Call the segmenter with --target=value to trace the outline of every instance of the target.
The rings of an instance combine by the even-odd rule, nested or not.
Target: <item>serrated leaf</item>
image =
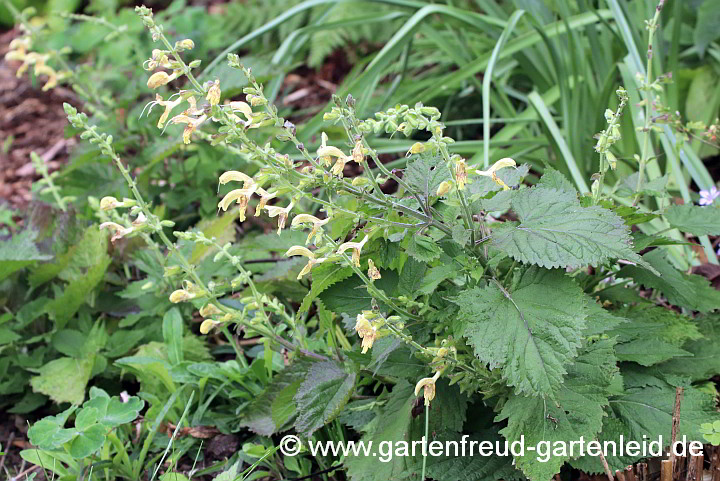
[[[620,270],[617,277],[631,277],[638,283],[651,288],[660,290],[668,300],[674,305],[706,313],[720,308],[720,291],[714,290],[706,278],[698,275],[686,274],[678,270],[667,260],[665,252],[660,249],[655,249],[643,255],[643,259],[653,267],[661,276],[655,275],[651,272],[634,266],[627,266]]]
[[[676,357],[692,357],[691,353],[659,339],[655,338],[644,337],[623,343],[619,343],[616,347],[616,354],[619,361],[626,361],[635,362],[643,366],[649,366],[663,362]]]
[[[431,268],[426,272],[418,287],[418,292],[421,294],[430,294],[435,291],[435,290],[442,281],[452,278],[457,274],[458,268],[456,264],[450,263]]]
[[[550,189],[554,189],[563,192],[571,193],[576,195],[577,191],[573,184],[559,171],[552,168],[546,168],[543,174],[536,185]]]
[[[411,237],[410,242],[407,248],[407,254],[408,254],[417,260],[423,262],[431,262],[439,258],[442,253],[442,250],[432,238],[416,234]]]
[[[720,323],[717,315],[700,320],[700,331],[705,337],[690,339],[682,347],[691,353],[692,357],[675,358],[657,366],[660,372],[690,377],[693,382],[707,380],[720,373],[720,348]]]
[[[461,224],[455,223],[452,228],[452,239],[461,246],[465,246],[471,238],[471,231],[467,229]]]
[[[39,375],[32,377],[30,381],[33,390],[48,396],[57,403],[68,402],[72,404],[81,404],[85,396],[85,388],[90,378],[94,355],[84,359],[61,358],[51,361],[40,368]]]
[[[427,265],[423,262],[417,260],[413,258],[408,258],[404,265],[398,281],[398,293],[414,300],[419,294],[418,289],[427,270]]]
[[[372,296],[369,294],[365,285],[359,277],[355,276],[337,283],[321,293],[320,298],[323,302],[326,308],[338,314],[346,313],[349,316],[353,317],[365,310],[371,308]],[[393,295],[398,283],[398,276],[396,272],[392,270],[381,270],[382,278],[374,283],[375,286],[391,296]],[[380,306],[385,305],[379,302]]]
[[[530,267],[507,293],[493,282],[484,289],[476,288],[464,291],[454,300],[460,307],[458,318],[464,325],[464,335],[473,347],[476,356],[491,367],[502,369],[502,375],[518,394],[546,394],[562,382],[566,366],[577,354],[586,317],[585,301],[582,289],[560,271],[552,271]]]
[[[321,293],[334,284],[350,277],[353,275],[352,268],[332,263],[323,263],[313,269],[312,274],[312,282],[310,290],[303,300],[298,312],[300,314],[308,311],[312,303]]]
[[[305,379],[298,389],[294,399],[299,413],[295,422],[295,429],[304,436],[308,438],[318,429],[334,419],[347,403],[354,388],[356,376],[354,372],[349,374],[339,364],[333,361],[326,361],[313,364],[310,368]]]
[[[683,205],[674,205],[668,208],[665,213],[665,217],[670,225],[684,232],[688,232],[696,236],[709,235],[720,235],[720,208],[716,208],[711,206],[703,207],[689,204]]]
[[[51,259],[53,256],[44,255],[39,252],[34,242],[37,234],[33,229],[27,229],[0,243],[0,280],[4,279],[14,272],[38,261]]]
[[[549,268],[560,267],[576,268],[586,265],[597,265],[609,259],[618,258],[641,262],[641,258],[633,252],[629,230],[621,218],[607,209],[596,206],[583,208],[573,194],[552,189],[535,187],[517,192],[512,201],[512,207],[519,219],[519,223],[506,222],[493,228],[492,237],[492,244],[517,260]]]
[[[592,440],[601,429],[604,415],[604,407],[608,405],[608,389],[617,370],[613,353],[613,341],[605,339],[586,346],[573,364],[568,367],[568,373],[564,383],[557,385],[547,397],[539,396],[530,397],[514,396],[510,397],[495,421],[508,420],[508,426],[499,432],[510,442],[515,442],[524,437],[526,446],[535,446],[542,442],[569,444],[582,438]],[[532,451],[523,456],[515,457],[515,464],[530,480],[547,480],[553,477],[571,456],[554,453],[541,462],[537,458],[541,453]]]
[[[286,418],[282,424],[278,425],[273,418],[273,405],[282,392],[292,392],[293,396],[304,380],[313,361],[303,358],[299,358],[291,365],[273,376],[272,381],[259,396],[256,396],[246,410],[240,426],[247,427],[254,433],[265,436],[269,436],[277,432],[295,414],[294,403],[289,403],[294,411],[288,416],[286,412],[281,416],[276,412],[276,419],[282,417]]]
[[[442,182],[451,178],[451,174],[442,158],[434,156],[428,152],[417,155],[415,159],[409,163],[403,177],[412,188],[416,191],[422,193],[422,197],[426,199],[431,196],[435,196],[437,189]]]

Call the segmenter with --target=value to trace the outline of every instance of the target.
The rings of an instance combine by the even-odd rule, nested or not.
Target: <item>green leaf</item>
[[[76,459],[82,459],[89,456],[98,450],[103,446],[108,430],[105,426],[96,423],[82,428],[78,427],[76,419],[76,435],[73,439],[70,444],[69,452],[72,457]]]
[[[672,415],[675,399],[675,387],[647,373],[647,368],[638,368],[634,371],[623,370],[623,377],[625,381],[625,390],[623,394],[611,397],[609,403],[609,414],[603,424],[603,429],[598,438],[599,442],[609,441],[620,442],[620,435],[624,436],[625,443],[632,440],[641,442],[645,439],[655,442],[661,435],[665,446],[669,445],[672,423]],[[678,436],[687,435],[687,441],[703,441],[700,425],[705,422],[711,422],[719,418],[715,409],[714,394],[686,385],[681,405],[680,422]],[[597,458],[586,456],[570,463],[575,467],[590,472],[602,472],[603,468]],[[621,469],[642,457],[622,456],[605,456],[612,470]]]
[[[682,307],[702,312],[708,312],[720,308],[720,291],[714,290],[706,278],[698,275],[686,274],[678,270],[667,260],[665,252],[660,249],[655,249],[643,255],[643,259],[648,263],[658,272],[660,277],[648,271],[634,266],[626,266],[618,272],[617,277],[631,277],[639,284],[661,291],[671,304]]]
[[[619,361],[628,361],[635,362],[643,366],[649,366],[663,362],[676,357],[692,357],[691,353],[659,339],[648,337],[640,337],[629,342],[619,343],[616,347],[615,351]]]
[[[705,337],[699,339],[693,338],[687,341],[682,347],[689,352],[694,356],[672,359],[658,366],[659,372],[689,377],[693,382],[707,380],[720,373],[720,337],[720,320],[717,315],[700,320],[700,330]]]
[[[453,263],[445,264],[431,268],[426,272],[418,287],[418,292],[421,294],[431,294],[443,280],[452,278],[458,273],[458,266]]]
[[[33,390],[48,396],[57,403],[68,402],[72,404],[81,404],[85,396],[85,388],[90,378],[94,356],[83,359],[61,358],[51,361],[39,369],[39,375],[32,377],[30,381]]]
[[[326,308],[338,314],[345,313],[352,317],[371,307],[372,296],[368,293],[365,285],[359,277],[355,276],[334,285],[322,293],[320,296]],[[389,295],[393,295],[394,291],[397,286],[398,276],[396,272],[392,270],[381,270],[382,278],[375,282],[374,286],[384,291]]]
[[[351,277],[353,273],[352,268],[332,263],[323,263],[313,269],[312,274],[312,282],[310,291],[303,300],[298,312],[300,314],[307,312],[315,299],[323,292],[335,283]]]
[[[492,234],[492,244],[517,260],[549,268],[558,267],[568,267],[575,268],[590,264],[597,265],[609,259],[618,258],[641,262],[641,258],[633,252],[629,229],[620,217],[608,210],[597,206],[583,208],[573,194],[552,189],[537,187],[516,192],[512,200],[512,207],[519,219],[519,223],[506,222],[495,227]]]
[[[74,435],[75,431],[72,429],[65,429],[64,426],[69,416],[76,410],[77,406],[72,406],[56,416],[48,416],[33,424],[28,431],[28,436],[32,444],[42,449],[54,449],[69,441]]]
[[[418,261],[413,258],[408,258],[408,259],[403,266],[398,283],[398,293],[411,299],[415,299],[419,295],[418,288],[420,285],[427,269],[427,265],[423,262]]]
[[[493,283],[483,289],[477,288],[464,291],[454,300],[460,307],[459,320],[464,323],[464,335],[473,347],[476,356],[491,367],[502,369],[502,376],[515,390],[517,394],[546,394],[562,383],[565,367],[577,354],[586,317],[585,300],[582,289],[560,271],[552,271],[531,267],[522,273],[508,292]]]
[[[33,229],[27,229],[17,234],[13,235],[10,239],[0,243],[0,280],[4,279],[14,272],[30,265],[37,261],[52,259],[52,256],[44,255],[39,252],[34,242],[38,234]]]
[[[557,190],[563,192],[577,195],[577,190],[571,182],[559,171],[552,168],[545,168],[542,176],[536,185],[540,187]]]
[[[515,442],[524,437],[526,446],[535,446],[542,442],[551,444],[563,442],[567,445],[582,438],[592,440],[601,429],[604,415],[604,407],[608,405],[608,389],[617,371],[613,354],[613,341],[605,339],[591,344],[585,347],[574,363],[568,367],[568,373],[564,383],[557,385],[547,397],[539,396],[529,397],[511,396],[504,406],[496,421],[507,420],[508,425],[500,431],[508,441]],[[531,480],[551,479],[570,457],[569,452],[561,456],[557,453],[549,454],[543,459],[543,453],[533,451],[515,458],[515,464]],[[538,455],[544,460],[538,462]]]
[[[295,406],[293,402],[288,403],[292,408],[292,412],[289,416],[287,412],[280,414],[279,409],[287,407],[287,396],[293,397],[304,380],[313,361],[303,358],[299,358],[291,365],[273,376],[272,381],[259,396],[255,397],[246,410],[240,426],[247,427],[254,433],[265,436],[269,436],[277,432],[288,422],[294,419],[295,413]]]
[[[720,11],[718,11],[717,4],[714,0],[705,0],[699,7],[697,11],[697,21],[693,36],[695,44],[702,56],[708,45],[713,41],[720,38]]]
[[[691,204],[675,205],[668,208],[665,213],[665,217],[670,225],[682,231],[690,233],[697,236],[708,235],[720,235],[720,208],[695,206]]]
[[[414,160],[409,163],[403,177],[409,185],[425,199],[436,195],[437,189],[442,182],[451,178],[451,174],[445,163],[441,157],[434,156],[428,151],[416,156]]]
[[[126,403],[116,396],[111,397],[104,391],[96,387],[91,387],[90,392],[90,399],[83,404],[83,410],[91,408],[97,411],[97,422],[103,425],[108,429],[111,429],[121,425],[129,423],[136,419],[144,406],[144,401],[135,396],[129,397]]]
[[[164,314],[162,327],[164,340],[167,347],[168,359],[172,365],[179,364],[184,360],[183,351],[183,321],[181,312],[177,307],[173,307]]]
[[[442,253],[442,250],[438,244],[431,238],[416,234],[411,237],[410,243],[407,248],[407,254],[419,261],[424,262],[431,262],[439,258]]]
[[[347,403],[353,391],[356,377],[355,373],[349,374],[345,372],[342,366],[333,361],[317,362],[311,366],[305,379],[298,389],[294,398],[298,412],[298,416],[295,422],[295,428],[297,432],[308,438],[318,429],[334,419]]]

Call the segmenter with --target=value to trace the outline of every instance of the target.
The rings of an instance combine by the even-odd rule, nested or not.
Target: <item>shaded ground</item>
[[[68,145],[72,143],[73,139],[65,139],[63,134],[67,121],[62,106],[63,102],[74,100],[74,94],[68,89],[61,87],[48,92],[42,92],[39,85],[33,85],[27,73],[18,79],[14,74],[20,62],[8,62],[3,59],[10,42],[19,33],[16,29],[0,34],[0,203],[7,202],[14,209],[24,209],[31,199],[30,187],[33,180],[37,178],[35,171],[30,162],[30,152],[34,151],[44,159],[51,171],[56,170],[67,160]]]

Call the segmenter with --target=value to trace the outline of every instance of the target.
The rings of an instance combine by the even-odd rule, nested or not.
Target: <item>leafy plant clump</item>
[[[184,59],[197,45],[191,38],[172,42],[149,8],[135,9],[157,45],[144,64],[147,88],[159,92],[144,112],[161,111],[157,129],[181,125],[182,148],[221,152],[232,164],[218,176],[217,220],[184,230],[142,191],[144,181],[121,157],[115,140],[75,107],[64,105],[73,130],[99,150],[123,176],[125,196],[88,197],[87,207],[100,226],[77,230],[48,263],[29,229],[24,244],[33,251],[18,257],[13,245],[3,245],[3,278],[29,267],[28,283],[45,292],[42,301],[22,313],[28,324],[46,314],[54,327],[50,346],[62,355],[34,368],[38,374],[21,391],[25,404],[41,393],[73,407],[35,423],[27,435],[38,449],[23,451],[25,459],[67,477],[95,469],[116,469],[116,476],[136,480],[145,470],[154,478],[168,455],[167,476],[194,444],[190,438],[176,441],[181,425],[216,426],[225,433],[243,433],[249,440],[238,458],[264,475],[309,474],[314,463],[326,472],[344,469],[349,479],[549,479],[566,466],[597,474],[605,469],[600,458],[556,450],[543,462],[534,451],[516,456],[399,456],[380,464],[374,457],[328,455],[275,462],[277,434],[293,431],[305,441],[362,439],[377,444],[390,441],[501,442],[556,446],[562,442],[670,439],[676,388],[685,389],[678,434],[692,440],[717,441],[717,391],[707,378],[720,372],[717,355],[720,294],[705,278],[677,269],[672,248],[685,244],[683,236],[663,236],[658,224],[700,237],[719,234],[718,205],[638,205],[642,195],[665,197],[668,187],[645,180],[650,146],[640,152],[638,173],[626,190],[605,185],[606,175],[617,168],[612,146],[623,139],[618,125],[630,98],[626,89],[617,87],[618,108],[605,112],[607,127],[596,136],[601,165],[585,190],[551,167],[529,183],[531,166],[507,157],[473,163],[456,153],[439,109],[421,104],[396,106],[362,118],[355,97],[334,97],[317,146],[309,147],[298,137],[297,126],[280,115],[253,74],[234,53],[227,56],[227,67],[248,80],[241,100],[223,90],[221,78],[203,81],[195,74],[201,63]],[[403,134],[409,138],[405,169],[388,169],[370,139]],[[85,390],[90,380],[127,374],[141,384],[138,396],[122,400],[95,386],[85,402]],[[235,240],[234,219],[247,226],[252,219],[272,223],[274,232]],[[105,280],[118,286],[99,299],[112,319],[94,321],[96,287]],[[213,337],[226,361],[212,361],[205,343],[189,331],[192,318],[200,334]],[[162,423],[170,421],[171,444],[161,451],[154,436]],[[606,466],[620,470],[643,456],[609,455]],[[649,106],[654,91],[663,90],[648,72],[640,90]],[[142,445],[132,438],[131,425],[146,405]],[[62,212],[66,204],[47,172],[44,179]],[[125,263],[126,279],[106,275],[111,262]],[[60,389],[56,378],[73,374],[74,391]],[[639,133],[649,139],[653,132],[649,117]],[[240,338],[262,348],[242,352]],[[30,363],[19,350],[11,352],[13,361]],[[237,462],[222,475],[233,479],[240,466]],[[649,24],[651,43],[658,14]],[[175,441],[179,455],[167,454]]]

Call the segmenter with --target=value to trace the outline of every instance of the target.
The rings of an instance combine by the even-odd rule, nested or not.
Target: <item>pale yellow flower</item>
[[[200,333],[204,335],[208,334],[210,331],[217,323],[211,319],[205,319],[202,323],[200,327]]]
[[[190,50],[194,48],[195,45],[193,40],[191,39],[185,39],[180,41],[176,42],[176,47],[186,50]]]
[[[358,267],[360,267],[360,259],[361,251],[366,242],[369,240],[369,236],[366,235],[364,239],[360,242],[347,242],[340,245],[337,252],[340,254],[344,253],[347,249],[353,249],[352,258],[353,263]]]
[[[377,337],[377,328],[366,318],[364,313],[357,315],[355,329],[362,341],[361,345],[363,354],[367,352],[372,346]]]
[[[375,265],[372,259],[369,259],[368,262],[369,266],[368,271],[368,277],[373,280],[378,280],[382,277],[379,270]]]
[[[515,167],[516,163],[513,159],[509,158],[503,158],[494,163],[487,171],[477,171],[478,175],[489,177],[497,184],[503,187],[504,190],[508,190],[511,188],[505,184],[502,180],[498,178],[496,172],[501,169],[507,167]]]
[[[317,153],[319,161],[326,167],[329,167],[332,163],[332,159],[330,155],[321,155],[320,152],[327,147],[328,138],[325,132],[321,132],[321,146]]]
[[[183,289],[179,289],[174,291],[173,291],[169,297],[170,303],[178,303],[190,300],[196,297],[196,293]]]
[[[165,101],[159,94],[156,94],[156,98],[152,105],[160,105],[165,109],[158,122],[157,127],[162,129],[172,110],[180,104],[183,100],[182,96],[178,96],[175,100],[171,101],[169,100]]]
[[[202,307],[199,311],[200,315],[204,318],[207,318],[216,315],[222,314],[222,311],[213,304],[209,303]]]
[[[352,152],[352,159],[359,164],[363,163],[365,159],[365,151],[362,140],[358,139],[356,142]]]
[[[243,182],[243,188],[248,187],[248,184],[254,184],[255,182],[253,178],[239,171],[225,171],[219,178],[219,183],[222,185],[232,181]]]
[[[207,100],[210,104],[212,106],[218,105],[221,97],[221,92],[219,84],[219,79],[216,79],[215,81],[208,90],[206,97]]]
[[[311,239],[318,233],[319,229],[330,221],[330,218],[328,218],[321,220],[314,216],[307,214],[298,214],[293,220],[291,225],[294,226],[307,223],[312,224],[312,229],[306,241],[306,245],[310,243]]]
[[[251,197],[257,188],[257,186],[254,182],[247,188],[233,190],[226,194],[222,200],[218,203],[218,207],[224,211],[226,211],[234,201],[237,201],[239,212],[239,218],[241,222],[244,222],[246,218],[246,211],[250,197]]]
[[[441,197],[447,194],[450,190],[452,186],[452,182],[448,180],[446,180],[441,183],[438,187],[436,193],[437,196]]]
[[[277,196],[277,192],[270,193],[259,187],[257,189],[257,194],[261,197],[256,208],[255,213],[256,218],[265,207],[268,201],[269,201]]]
[[[457,185],[459,190],[464,190],[465,186],[467,182],[467,166],[464,159],[461,159],[456,162],[455,167],[455,172]]]
[[[172,118],[169,122],[175,124],[182,123],[186,124],[183,134],[183,140],[185,144],[189,144],[192,133],[208,118],[204,114],[199,117],[195,118],[182,114]]]
[[[154,89],[164,85],[165,85],[179,76],[175,73],[171,74],[171,75],[166,72],[162,71],[158,71],[151,75],[148,80],[147,83],[148,88]]]
[[[102,198],[100,202],[100,206],[101,210],[105,211],[114,209],[118,207],[123,207],[124,205],[123,203],[118,201],[115,197],[107,196]]]
[[[105,222],[99,225],[100,229],[108,229],[113,231],[114,233],[111,237],[111,242],[114,243],[119,239],[133,232],[135,228],[131,227],[124,227],[114,222]]]
[[[436,392],[436,382],[441,374],[438,370],[432,378],[423,378],[416,384],[415,389],[415,396],[417,396],[422,388],[423,392],[424,402],[425,406],[429,406],[431,401],[435,398]]]
[[[251,106],[245,102],[241,101],[233,101],[228,104],[233,112],[240,112],[246,117],[247,121],[243,121],[236,115],[233,113],[228,116],[237,123],[243,122],[245,124],[252,124],[253,120],[253,112]],[[251,128],[256,128],[260,125],[251,125],[250,129]]]
[[[344,154],[339,148],[332,146],[326,146],[327,136],[323,136],[321,148],[317,152],[318,157],[327,167],[332,161],[332,157],[337,159],[331,170],[333,174],[341,177],[345,165],[348,161],[353,160],[353,158]]]
[[[269,218],[278,217],[278,236],[282,230],[285,226],[289,213],[294,206],[294,202],[291,202],[287,207],[283,208],[276,206],[265,206],[264,209],[268,212]]]
[[[297,277],[297,279],[301,279],[305,275],[309,273],[314,265],[319,264],[326,261],[328,258],[316,258],[315,254],[311,251],[305,247],[301,246],[293,246],[284,254],[287,256],[295,256],[300,255],[308,258],[308,262],[304,268],[300,272]]]

